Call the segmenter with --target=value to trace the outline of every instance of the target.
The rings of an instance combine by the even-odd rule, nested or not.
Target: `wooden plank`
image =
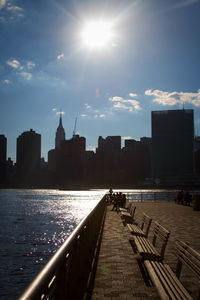
[[[169,295],[170,299],[175,299],[180,300],[180,297],[179,296],[176,291],[175,292],[171,285],[165,273],[165,269],[164,268],[160,268],[162,265],[162,263],[155,262],[151,262],[151,264],[159,279],[167,294]],[[181,299],[181,300],[185,300],[186,299]]]
[[[177,285],[186,298],[187,299],[193,300],[191,299],[193,299],[189,294],[180,281],[176,276],[169,266],[165,264],[165,268],[167,269],[168,273],[172,280],[172,284],[174,282],[176,282]]]
[[[181,241],[177,241],[176,243],[176,247],[178,254],[178,260],[185,265],[200,279],[200,254],[185,243]]]
[[[200,256],[195,250],[194,252],[190,250],[194,250],[189,247],[186,248],[188,249],[181,247],[180,245],[176,247],[178,252],[178,255],[182,257],[187,257],[188,261],[189,260],[196,266],[200,269]]]
[[[134,235],[135,234],[140,235],[144,235],[144,233],[137,225],[131,224],[127,224],[127,226],[130,232]]]
[[[156,249],[153,246],[145,237],[135,236],[134,237],[134,241],[137,249],[139,253],[143,258],[145,260],[158,260],[160,261],[162,259],[160,255]]]
[[[161,299],[165,300],[169,300],[170,299],[161,283],[158,276],[157,275],[150,261],[146,261],[144,262],[151,279],[153,283],[157,289],[159,295]]]
[[[143,256],[145,253],[153,254],[157,254],[154,252],[156,252],[155,248],[151,245],[149,241],[144,237],[139,237],[139,239],[142,246],[143,244],[143,250],[144,248],[143,252]]]
[[[150,262],[150,265],[152,268],[151,272],[155,272],[158,281],[154,283],[157,288],[160,284],[161,285],[170,299],[183,300],[192,300],[192,298],[185,289],[181,283],[177,278],[173,272],[168,265],[165,265],[159,262]],[[145,261],[148,271],[150,271],[148,264]]]
[[[179,280],[175,275],[169,266],[165,264],[159,263],[158,265],[157,261],[155,264],[157,268],[158,268],[165,278],[165,279],[167,285],[166,289],[169,290],[167,289],[171,290],[176,297],[178,299],[183,300],[192,299]]]
[[[162,291],[161,295],[160,295],[162,299],[166,299],[162,297],[163,293],[163,289],[165,292],[169,297],[169,299],[187,300],[191,300],[193,299],[186,290],[168,265],[157,262],[149,261],[145,261],[145,265],[154,284],[156,286],[158,290],[162,287],[161,289]]]

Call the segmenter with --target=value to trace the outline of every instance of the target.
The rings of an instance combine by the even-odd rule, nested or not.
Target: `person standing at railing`
[[[109,191],[109,195],[110,201],[111,204],[113,201],[113,194],[114,196],[113,191],[110,187]]]
[[[121,205],[121,207],[125,208],[126,204],[126,194],[122,194]]]
[[[119,211],[119,207],[123,207],[121,206],[125,204],[123,204],[124,202],[123,196],[122,192],[119,192],[113,195],[114,197],[114,202],[112,210],[116,210],[117,212]],[[126,197],[125,200],[126,202]]]
[[[190,202],[192,201],[192,197],[188,191],[187,190],[184,196],[184,204],[188,206],[190,206]]]
[[[175,203],[179,204],[183,204],[183,200],[184,196],[183,191],[182,189],[181,191],[179,191],[175,199]]]

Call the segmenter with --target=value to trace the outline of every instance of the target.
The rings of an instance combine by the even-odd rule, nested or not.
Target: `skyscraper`
[[[191,174],[193,173],[194,163],[194,123],[193,110],[186,110],[174,110],[152,111],[152,156],[152,160],[153,178],[160,178],[168,176],[179,176]]]
[[[112,153],[113,156],[113,152],[119,152],[121,149],[121,136],[107,136],[105,139],[100,136],[99,136],[98,140],[98,144],[97,153],[103,153],[105,155],[107,153]]]
[[[65,131],[62,124],[62,118],[60,113],[59,125],[56,132],[55,145],[55,147],[56,149],[60,147],[60,142],[64,140],[65,140]]]
[[[30,129],[30,131],[27,131],[21,134],[17,139],[17,173],[18,177],[27,179],[30,177],[39,169],[41,156],[41,135]]]
[[[4,182],[5,182],[6,178],[6,164],[7,148],[7,140],[5,136],[4,135],[0,135],[0,184]]]
[[[86,139],[83,137],[78,136],[80,135],[75,135],[69,140],[62,141],[60,147],[57,151],[57,160],[56,164],[57,170],[57,175],[59,178],[59,174],[62,178],[67,178],[71,180],[80,179],[82,178],[84,174],[85,162],[85,155]]]

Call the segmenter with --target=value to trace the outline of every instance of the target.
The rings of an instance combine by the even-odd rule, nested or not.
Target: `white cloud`
[[[135,98],[133,97],[137,97],[137,94],[135,93],[129,93],[129,96]]]
[[[56,112],[56,114],[63,115],[66,113],[63,111],[58,111],[60,112]]]
[[[19,72],[18,74],[27,80],[31,80],[32,76],[32,74],[27,72]]]
[[[153,102],[156,102],[164,106],[167,105],[167,106],[182,105],[185,103],[188,103],[193,105],[196,107],[200,107],[200,89],[196,92],[198,93],[180,92],[175,92],[177,91],[169,92],[158,90],[152,90],[150,89],[145,91],[145,95],[154,97]]]
[[[133,108],[131,106],[127,106],[127,105],[120,102],[118,102],[114,104],[113,107],[117,109],[122,109],[127,110],[131,112],[133,111]]]
[[[87,103],[85,103],[85,105],[86,109],[90,109],[92,107]]]
[[[63,58],[64,58],[64,53],[62,53],[58,55],[57,58],[59,60]]]
[[[7,79],[6,80],[5,78],[4,83],[9,84],[11,84],[11,81]]]
[[[86,150],[89,151],[94,151],[95,153],[96,149],[94,146],[88,146]]]
[[[7,10],[7,15],[5,15],[6,19],[8,19],[12,20],[16,18],[17,17],[24,17],[24,9],[16,5],[12,5],[12,4],[7,2],[5,6],[6,12]]]
[[[140,105],[139,101],[132,99],[125,99],[121,97],[117,96],[114,96],[109,98],[109,101],[114,102],[113,107],[116,109],[120,109],[127,110],[131,112],[133,111],[137,111],[142,109]],[[136,95],[135,93],[134,96]]]
[[[17,12],[23,12],[23,9],[21,7],[8,4],[10,5],[7,6],[7,10],[13,12],[17,13],[15,12],[19,13]]]
[[[0,0],[0,9],[4,7],[6,3],[6,0]]]
[[[30,61],[29,60],[26,64],[27,68],[30,69],[31,69],[35,67],[35,63],[34,63]]]
[[[22,66],[22,63],[18,60],[14,58],[10,58],[10,59],[6,61],[7,65],[8,65],[15,70],[16,70],[16,74],[17,74],[27,80],[31,80],[32,76],[32,73],[29,71],[35,67],[35,63],[31,61],[26,61]]]
[[[118,96],[113,96],[115,97],[110,97],[109,100],[112,101],[123,101],[123,98]]]
[[[13,68],[15,69],[19,69],[22,70],[23,68],[23,67],[18,60],[14,59],[11,59],[7,61],[7,64]]]
[[[130,136],[126,136],[121,138],[123,139],[121,140],[127,140],[134,139]]]
[[[9,20],[13,20],[17,17],[24,17],[24,9],[16,5],[12,5],[11,2],[12,1],[4,0],[0,0],[0,10],[4,8],[4,15],[0,17],[0,21],[5,22],[3,21]]]

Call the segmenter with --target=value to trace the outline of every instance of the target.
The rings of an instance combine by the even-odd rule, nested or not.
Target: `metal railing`
[[[175,198],[176,198],[177,194],[180,190],[158,190],[156,191],[150,190],[142,191],[136,191],[126,192],[126,197],[128,201],[139,202],[174,202]],[[192,196],[193,198],[196,194],[197,195],[200,193],[197,191],[192,191],[191,189],[190,193]]]
[[[173,202],[176,196],[178,191],[158,191],[156,192],[152,191],[148,190],[150,191],[136,192],[131,192],[126,194],[127,198],[128,201],[139,202],[160,202]]]
[[[84,218],[64,243],[53,256],[40,272],[22,295],[20,296],[19,300],[37,299],[40,300],[47,300],[55,299],[53,300],[76,299],[76,300],[83,299],[90,299],[92,289],[98,254],[103,228],[106,210],[106,201],[104,196],[98,203],[88,216]]]

